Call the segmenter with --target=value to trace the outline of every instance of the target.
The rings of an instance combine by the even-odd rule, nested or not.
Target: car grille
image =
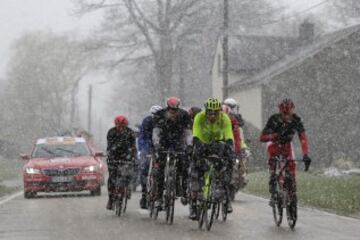
[[[64,169],[46,169],[42,170],[44,174],[46,174],[48,176],[70,176],[78,174],[80,170],[80,168],[68,168]]]

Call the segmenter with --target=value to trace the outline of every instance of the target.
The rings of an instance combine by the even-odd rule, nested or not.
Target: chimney
[[[301,45],[305,45],[310,44],[313,42],[314,38],[314,31],[315,25],[307,20],[305,20],[301,25],[300,23],[299,32],[299,38]]]

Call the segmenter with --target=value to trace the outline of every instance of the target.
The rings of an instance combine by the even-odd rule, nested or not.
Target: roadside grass
[[[0,159],[0,185],[2,180],[6,180],[20,178],[22,177],[22,169],[23,163],[19,160],[8,160]]]
[[[329,177],[321,175],[315,175],[310,173],[298,172],[297,175],[297,186],[298,198],[300,205],[304,206],[313,207],[344,215],[358,215],[360,212],[360,176]],[[269,198],[268,185],[268,173],[265,171],[261,171],[248,174],[249,182],[244,191],[253,194]]]
[[[22,169],[23,163],[19,160],[10,160],[0,159],[0,197],[13,192],[21,190],[23,188],[20,186],[6,186],[5,181],[10,181],[16,179],[20,179],[22,176]]]
[[[20,187],[9,187],[1,185],[0,186],[0,197],[3,197],[4,195],[18,191],[22,189],[22,187],[18,186]]]

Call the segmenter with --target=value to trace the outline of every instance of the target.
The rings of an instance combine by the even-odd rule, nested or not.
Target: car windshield
[[[42,158],[61,157],[70,157],[87,156],[91,155],[90,151],[86,144],[87,143],[75,143],[73,144],[37,144],[33,152],[32,157],[35,158]]]

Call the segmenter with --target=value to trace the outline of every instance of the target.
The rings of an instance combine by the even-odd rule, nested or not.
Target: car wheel
[[[24,192],[24,198],[26,199],[35,198],[37,193],[35,192]]]
[[[100,196],[101,194],[101,186],[98,187],[98,188],[92,191],[90,191],[90,194],[93,196]]]

